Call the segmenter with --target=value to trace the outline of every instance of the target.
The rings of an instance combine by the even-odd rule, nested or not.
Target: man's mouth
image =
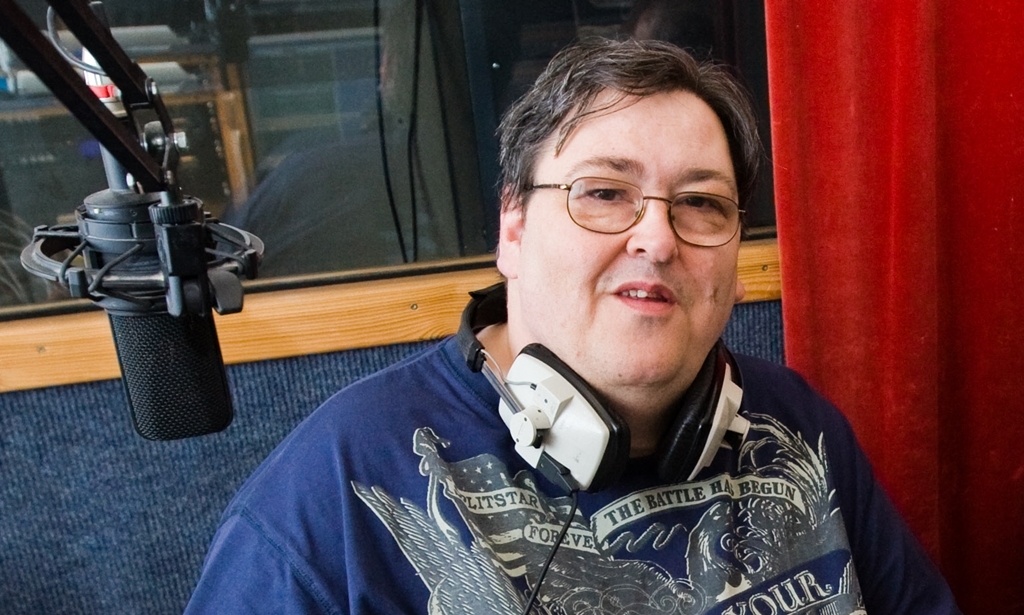
[[[656,289],[629,289],[619,292],[620,296],[636,299],[664,302],[670,302],[671,298],[665,293]]]

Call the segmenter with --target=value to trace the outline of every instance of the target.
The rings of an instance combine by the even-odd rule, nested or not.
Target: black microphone
[[[136,432],[150,440],[171,440],[219,432],[231,424],[233,413],[230,392],[209,301],[212,289],[208,278],[206,248],[210,240],[197,200],[185,198],[179,205],[161,205],[161,194],[140,194],[112,189],[90,195],[75,213],[85,267],[64,269],[74,295],[89,296],[108,312],[128,407]],[[234,291],[238,299],[228,309],[233,312],[241,308],[240,290]],[[170,265],[162,265],[161,252]]]
[[[107,310],[127,404],[135,431],[149,440],[172,440],[214,433],[225,429],[233,419],[232,400],[212,315],[204,289],[198,289],[195,313],[179,308],[173,316],[158,291],[150,297],[143,294],[101,297]],[[84,257],[97,271],[110,264],[93,288],[115,287],[114,277],[163,273],[160,252],[164,252],[179,278],[184,274],[202,283],[205,277],[205,242],[201,206],[179,198],[180,203],[161,208],[159,195],[137,195],[130,189],[124,166],[103,147],[103,164],[110,189],[87,198],[78,217],[79,233],[85,244]],[[84,71],[84,77],[110,111],[131,127],[117,89],[109,88],[101,72]],[[106,17],[99,2],[89,6],[105,26]],[[83,63],[96,64],[87,48],[83,49]],[[129,257],[123,256],[130,250],[137,250]],[[164,227],[152,225],[158,219]],[[171,144],[160,143],[162,150]]]
[[[91,194],[76,210],[76,226],[37,227],[33,243],[24,249],[21,260],[28,271],[66,285],[73,296],[90,298],[108,313],[128,407],[136,432],[150,440],[171,440],[219,432],[232,423],[232,402],[212,312],[231,313],[242,310],[242,290],[237,274],[254,277],[263,248],[257,237],[207,218],[198,200],[184,196],[178,204],[167,204],[168,193],[137,193],[125,190],[110,189]]]

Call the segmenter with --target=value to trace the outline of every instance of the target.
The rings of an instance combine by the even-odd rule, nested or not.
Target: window
[[[493,133],[502,111],[527,87],[557,50],[581,35],[666,37],[702,56],[734,65],[757,101],[764,141],[769,143],[763,6],[756,2],[660,0],[243,0],[233,3],[205,0],[105,0],[104,6],[116,40],[156,80],[177,126],[188,135],[188,148],[179,166],[180,184],[219,219],[258,235],[268,246],[260,278],[296,280],[295,276],[438,261],[485,254],[492,249],[497,229],[497,147]],[[18,263],[18,252],[29,242],[33,226],[72,222],[74,209],[86,195],[107,187],[98,145],[6,48],[0,51],[0,307],[33,304],[62,298],[62,290],[26,274]],[[758,236],[774,225],[770,176],[747,213],[751,235]],[[39,0],[18,2],[44,28],[46,6]],[[75,53],[77,42],[62,34],[63,44]]]

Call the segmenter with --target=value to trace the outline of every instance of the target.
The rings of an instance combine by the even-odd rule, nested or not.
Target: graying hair
[[[685,51],[669,43],[651,40],[614,40],[590,38],[561,50],[551,61],[529,91],[507,110],[498,128],[503,199],[504,207],[517,207],[534,182],[534,165],[542,147],[551,135],[557,131],[555,153],[559,152],[570,135],[588,116],[608,107],[593,108],[594,99],[605,90],[619,92],[623,96],[645,96],[682,90],[691,92],[705,102],[716,114],[725,129],[737,183],[739,201],[742,207],[754,189],[764,153],[757,131],[754,113],[746,90],[720,65],[697,61]]]

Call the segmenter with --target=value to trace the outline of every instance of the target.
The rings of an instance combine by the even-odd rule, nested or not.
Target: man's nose
[[[627,244],[627,252],[633,255],[642,255],[650,259],[654,262],[666,262],[678,255],[679,239],[674,229],[670,214],[671,200],[660,197],[644,197],[645,206],[641,217],[629,231],[631,235]]]

